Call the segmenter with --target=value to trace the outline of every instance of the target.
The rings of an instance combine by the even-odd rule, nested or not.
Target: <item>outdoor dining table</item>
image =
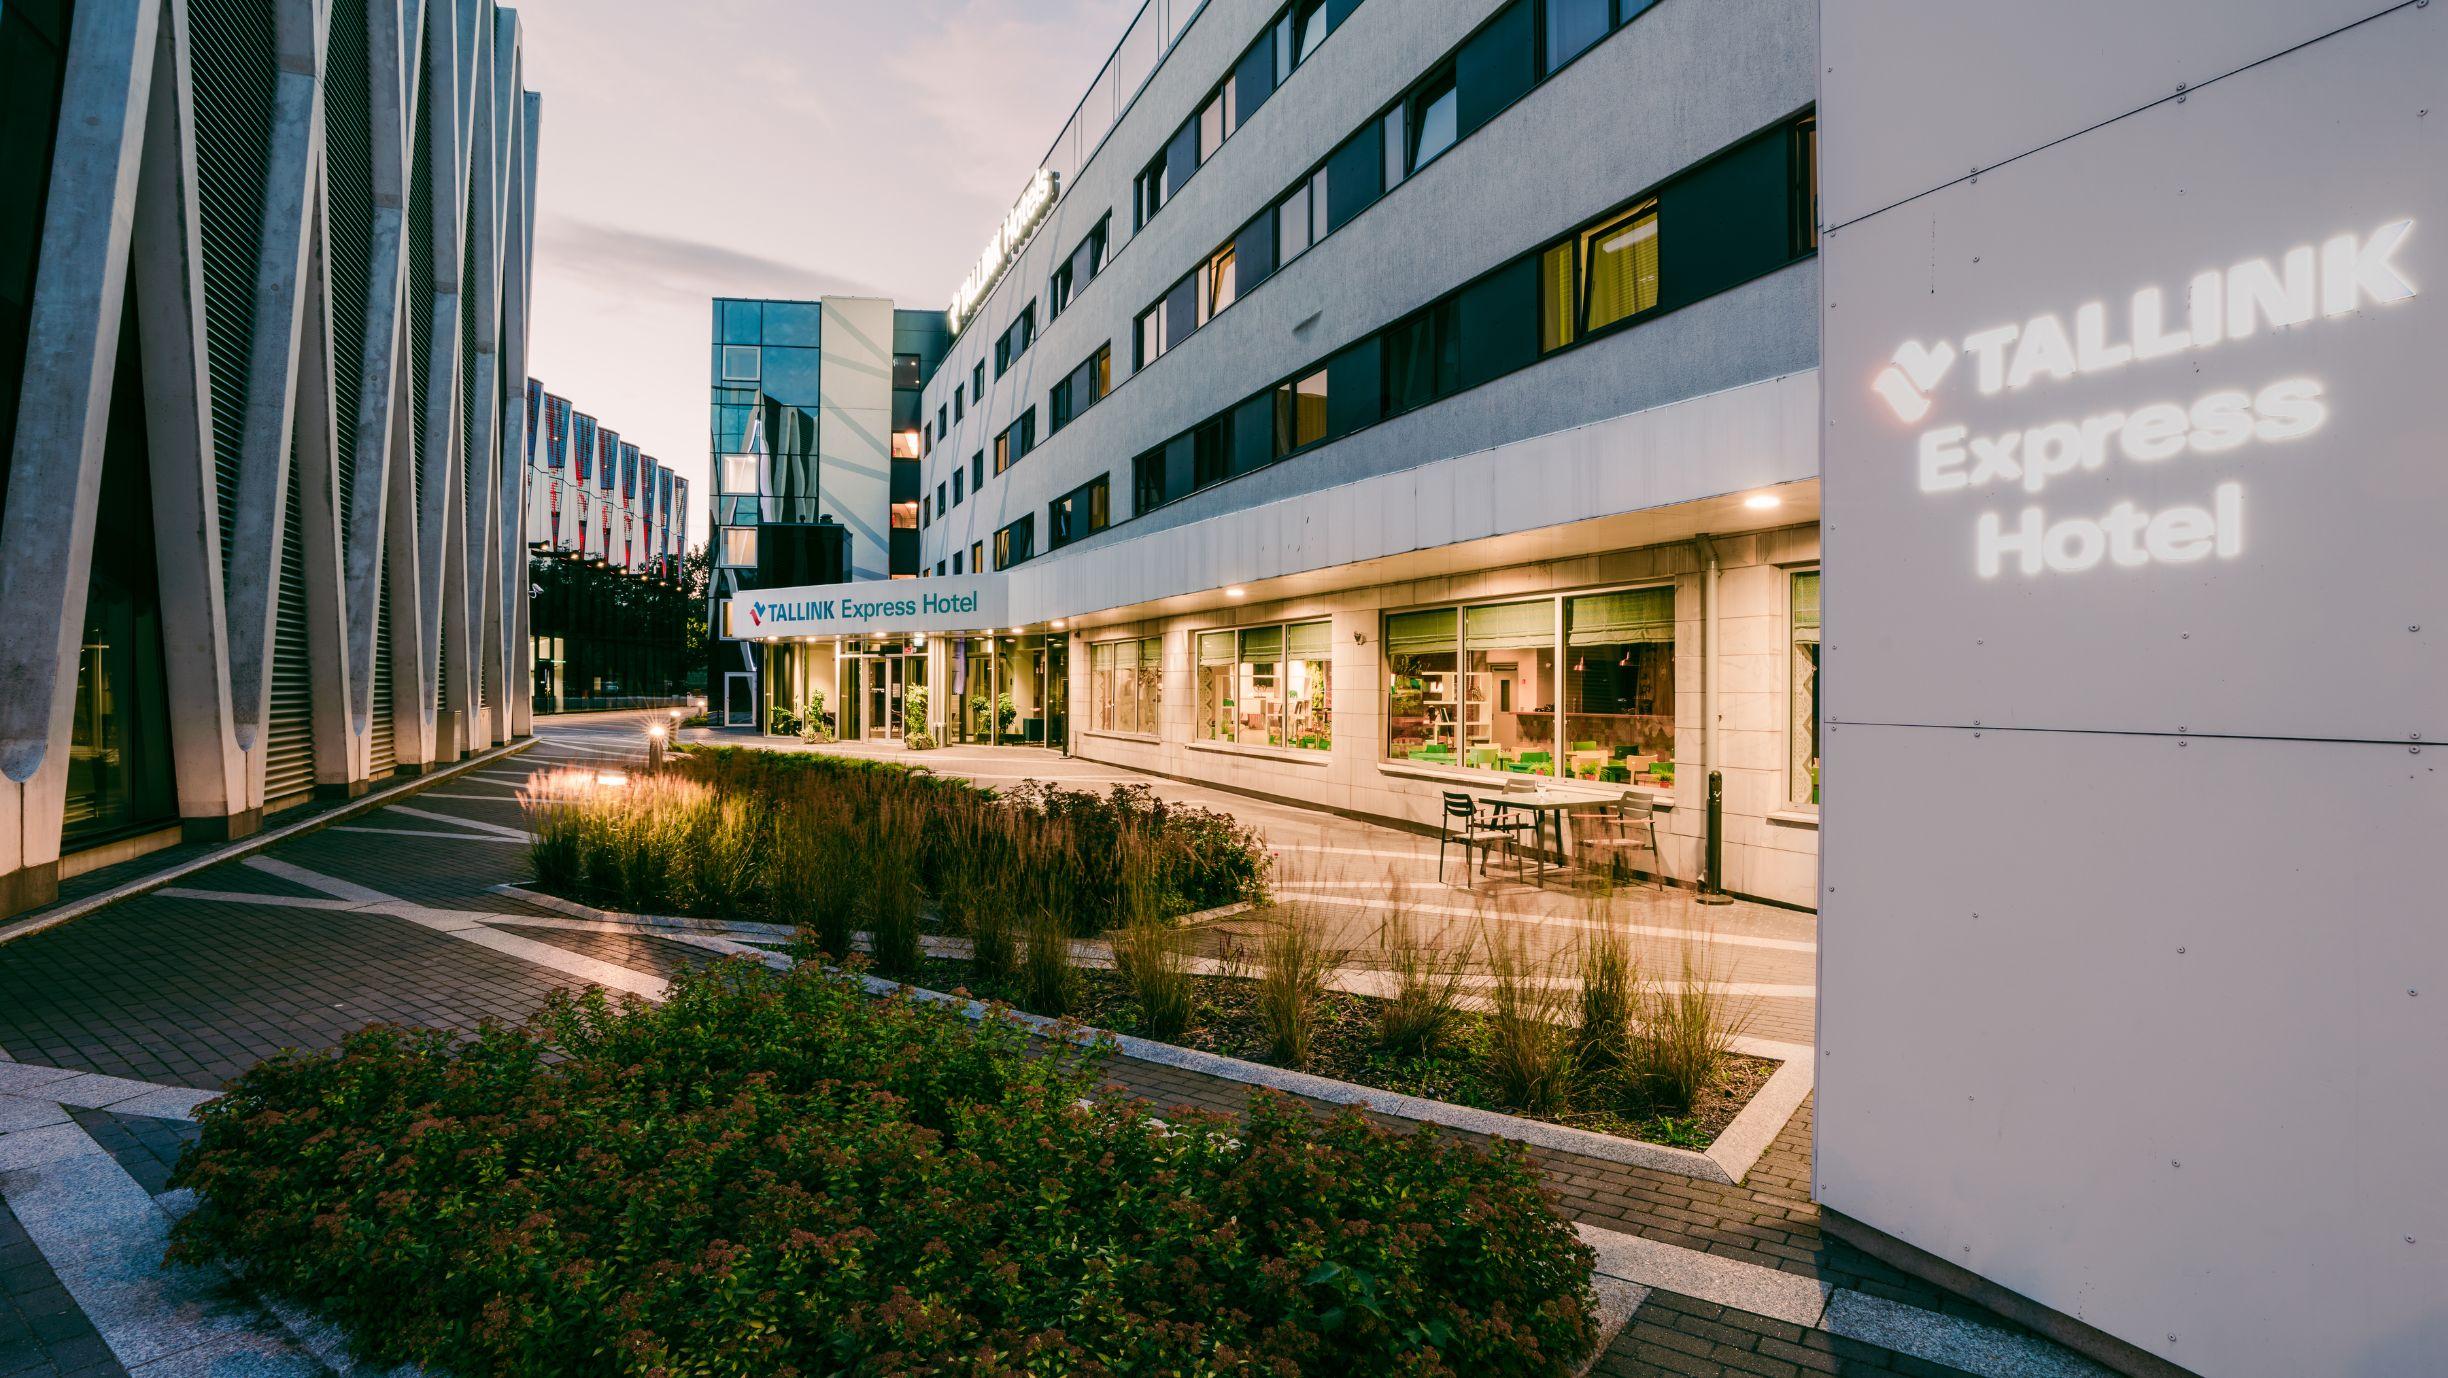
[[[1544,841],[1551,826],[1555,843],[1553,855],[1560,865],[1565,854],[1564,831],[1564,813],[1569,807],[1590,805],[1593,797],[1586,793],[1558,791],[1542,787],[1529,790],[1480,789],[1471,791],[1493,808],[1524,811],[1532,816],[1533,849],[1538,852],[1537,882],[1542,888],[1549,865],[1549,853],[1544,850]]]

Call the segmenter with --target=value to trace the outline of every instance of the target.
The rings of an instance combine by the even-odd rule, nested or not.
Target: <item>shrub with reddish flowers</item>
[[[734,962],[686,977],[661,1007],[559,997],[526,1028],[489,1028],[473,1038],[372,1027],[331,1055],[292,1055],[257,1066],[202,1112],[203,1133],[177,1172],[201,1204],[175,1228],[173,1256],[236,1262],[253,1281],[343,1322],[367,1360],[425,1362],[463,1375],[1172,1374],[1550,1375],[1569,1372],[1593,1343],[1590,1255],[1551,1208],[1519,1150],[1484,1152],[1432,1133],[1397,1133],[1262,1095],[1244,1120],[1159,1119],[1100,1084],[1101,1053],[1047,1055],[1015,1026],[899,999],[880,1001],[809,963],[785,974]]]

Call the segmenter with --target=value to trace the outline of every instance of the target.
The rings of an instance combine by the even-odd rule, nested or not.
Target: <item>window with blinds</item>
[[[1673,767],[1675,592],[1671,584],[1390,614],[1385,620],[1387,757],[1426,764],[1617,783],[1670,778]]]
[[[1198,710],[1195,731],[1198,739],[1240,745],[1325,751],[1332,746],[1331,624],[1325,620],[1200,633],[1196,641]]]

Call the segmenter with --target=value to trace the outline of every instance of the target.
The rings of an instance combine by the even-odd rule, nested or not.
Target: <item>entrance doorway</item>
[[[737,671],[724,674],[723,695],[723,721],[726,726],[756,726],[757,694],[756,677],[752,672]]]
[[[892,741],[901,739],[908,727],[906,710],[909,690],[926,685],[924,654],[903,643],[847,643],[842,646],[838,681],[843,687],[841,736],[846,740]]]

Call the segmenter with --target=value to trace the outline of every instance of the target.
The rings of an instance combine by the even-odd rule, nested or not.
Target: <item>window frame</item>
[[[1676,577],[1665,577],[1378,609],[1377,703],[1380,726],[1378,749],[1380,763],[1416,769],[1428,766],[1465,778],[1522,773],[1549,780],[1571,780],[1569,751],[1555,749],[1566,741],[1570,698],[1564,665],[1570,652],[1569,608],[1574,599],[1659,589],[1667,590],[1672,614],[1666,623],[1677,632],[1668,652],[1669,686],[1678,705],[1684,692],[1677,654],[1681,646],[1682,589]],[[1546,773],[1491,771],[1467,765],[1469,746],[1467,714],[1452,721],[1458,761],[1433,764],[1395,755],[1392,745],[1395,714],[1392,710],[1395,673],[1387,630],[1390,619],[1411,613],[1451,611],[1455,618],[1453,649],[1456,677],[1470,675],[1469,610],[1541,602],[1550,604],[1550,639],[1545,648],[1554,654],[1557,689],[1549,711],[1549,761]],[[1684,731],[1678,721],[1670,728],[1676,760],[1682,757]],[[1461,705],[1470,703],[1466,682],[1461,688]]]

